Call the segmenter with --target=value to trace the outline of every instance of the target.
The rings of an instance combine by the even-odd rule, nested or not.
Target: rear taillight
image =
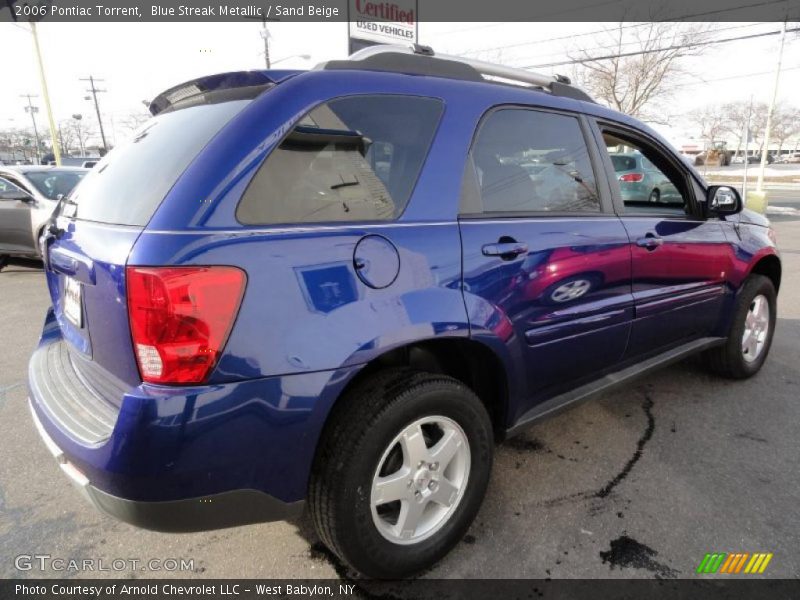
[[[640,173],[629,173],[620,176],[618,181],[625,182],[641,182],[645,176]]]
[[[168,384],[195,384],[204,382],[215,365],[226,342],[240,305],[246,281],[245,273],[238,268],[223,266],[201,267],[127,267],[126,273],[128,309],[133,343],[141,376],[144,382]]]

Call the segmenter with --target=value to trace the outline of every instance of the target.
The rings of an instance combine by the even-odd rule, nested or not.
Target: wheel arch
[[[365,364],[345,384],[330,407],[325,418],[326,424],[342,402],[346,400],[347,392],[365,379],[385,369],[395,367],[405,367],[434,374],[443,374],[457,379],[473,391],[483,403],[491,419],[496,438],[503,438],[506,428],[509,406],[509,375],[501,357],[489,346],[472,338],[464,337],[430,338],[405,344],[390,349],[375,357]]]
[[[758,274],[768,277],[772,282],[776,292],[779,292],[782,274],[782,267],[781,262],[776,254],[767,254],[759,259],[752,265],[748,274]]]

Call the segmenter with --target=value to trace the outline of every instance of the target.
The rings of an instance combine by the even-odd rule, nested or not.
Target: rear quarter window
[[[236,100],[210,104],[201,104],[159,114],[145,124],[126,141],[115,148],[90,171],[76,188],[70,199],[75,206],[74,216],[79,219],[105,223],[138,226],[145,226],[165,196],[191,162],[225,124],[248,104],[251,100]]]
[[[303,117],[278,147],[271,152],[252,179],[237,208],[236,216],[241,223],[249,225],[293,224],[319,222],[366,221],[387,221],[399,216],[407,204],[425,160],[443,110],[442,102],[432,97],[386,96],[355,96],[336,99],[319,106]]]
[[[611,158],[615,171],[628,171],[636,169],[636,161],[633,157],[625,156],[618,156],[612,155]]]

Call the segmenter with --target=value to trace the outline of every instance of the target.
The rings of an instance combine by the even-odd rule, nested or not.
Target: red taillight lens
[[[245,273],[238,268],[223,266],[202,267],[126,267],[128,310],[135,353],[143,381],[152,383],[191,384],[204,382],[214,366],[226,342],[240,305],[246,281]]]
[[[641,182],[645,176],[640,173],[629,173],[620,176],[618,181],[625,182]]]

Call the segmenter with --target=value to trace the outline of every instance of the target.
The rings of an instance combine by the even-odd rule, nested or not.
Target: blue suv
[[[634,119],[600,106],[566,79],[434,55],[429,48],[379,47],[303,72],[273,70],[229,73],[197,79],[163,92],[150,104],[154,118],[102,160],[60,205],[41,241],[52,305],[28,372],[33,421],[65,473],[98,508],[128,523],[164,532],[190,531],[287,518],[307,507],[324,544],[350,566],[368,577],[408,576],[435,563],[459,541],[479,510],[489,480],[494,444],[557,410],[698,352],[714,371],[737,379],[756,374],[766,359],[774,330],[781,265],[768,221],[744,209],[736,189],[707,185],[658,134]],[[622,194],[614,155],[646,156],[655,177],[676,189],[668,203]]]

